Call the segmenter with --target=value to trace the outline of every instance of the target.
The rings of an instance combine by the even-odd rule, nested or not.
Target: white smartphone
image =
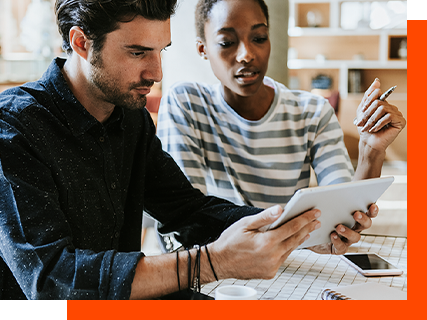
[[[389,262],[380,256],[374,253],[349,253],[339,256],[363,275],[366,276],[392,276],[399,275],[403,274],[403,270],[399,269]]]

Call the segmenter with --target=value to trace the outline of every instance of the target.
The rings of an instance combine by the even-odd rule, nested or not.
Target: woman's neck
[[[255,121],[260,120],[268,111],[274,99],[274,88],[271,87],[264,84],[254,95],[248,96],[242,96],[238,95],[231,91],[226,88],[222,87],[222,92],[224,99],[230,107],[242,117],[248,120]]]

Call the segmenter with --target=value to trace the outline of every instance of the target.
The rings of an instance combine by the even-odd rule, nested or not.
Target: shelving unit
[[[304,72],[297,72],[301,70],[315,70],[324,71],[328,69],[338,70],[339,75],[337,88],[344,99],[349,95],[349,82],[348,71],[352,69],[367,70],[407,70],[407,61],[399,59],[397,53],[400,42],[406,38],[407,29],[387,29],[373,30],[367,27],[353,30],[345,30],[340,25],[341,5],[346,2],[373,2],[373,1],[327,0],[290,0],[290,9],[289,42],[292,49],[297,57],[291,57],[288,61],[288,67],[291,75],[296,76],[301,73],[304,78]],[[319,13],[322,17],[321,22],[318,27],[309,27],[306,17],[309,11]],[[362,84],[361,93],[368,86],[370,82]],[[310,90],[309,86],[301,89]],[[397,71],[400,77],[402,72]],[[307,81],[302,81],[305,86]],[[378,72],[380,78],[382,72]]]
[[[345,133],[350,138],[358,139],[358,134],[356,129],[352,124],[356,109],[365,91],[376,77],[380,78],[383,91],[396,84],[398,88],[387,101],[398,106],[406,117],[407,99],[407,60],[399,56],[401,46],[407,38],[407,32],[405,23],[402,28],[391,28],[371,29],[364,16],[355,29],[344,28],[341,19],[343,4],[350,5],[360,5],[364,8],[375,0],[289,0],[289,27],[288,31],[289,39],[288,65],[291,87],[311,91],[311,80],[319,74],[328,75],[332,80],[332,86],[331,90],[339,92],[340,100],[340,107],[338,117]],[[400,136],[388,154],[393,159],[406,161],[406,132],[403,140]],[[352,159],[357,153],[357,140],[355,153],[348,147]],[[376,2],[386,2],[389,0],[376,0]],[[358,81],[355,86],[354,79]]]

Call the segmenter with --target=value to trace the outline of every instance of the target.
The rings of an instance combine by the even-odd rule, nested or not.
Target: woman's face
[[[205,55],[210,61],[211,67],[215,75],[221,82],[224,87],[225,95],[227,90],[240,96],[250,96],[256,93],[263,84],[263,79],[267,70],[270,52],[270,48],[269,32],[266,19],[261,8],[257,2],[245,0],[223,0],[214,5],[211,11],[209,19],[205,25],[205,43],[199,46],[199,52]]]

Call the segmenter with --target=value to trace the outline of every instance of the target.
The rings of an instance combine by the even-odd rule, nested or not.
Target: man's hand
[[[232,225],[222,233],[219,239],[212,243],[209,249],[214,260],[213,263],[219,278],[257,279],[268,279],[274,277],[279,267],[289,255],[294,250],[302,243],[309,238],[309,233],[320,227],[320,223],[317,219],[320,215],[320,210],[311,210],[306,212],[275,229],[262,232],[259,229],[272,223],[279,218],[283,210],[280,206],[273,206],[256,215],[243,218]]]
[[[355,222],[354,226],[350,228],[340,224],[336,228],[331,234],[331,242],[326,244],[319,245],[310,247],[309,249],[316,253],[323,254],[331,254],[340,255],[346,253],[351,245],[358,242],[361,238],[360,233],[362,231],[369,228],[372,224],[372,218],[375,218],[378,214],[378,207],[376,204],[372,204],[369,208],[367,213],[356,211],[353,215]]]

